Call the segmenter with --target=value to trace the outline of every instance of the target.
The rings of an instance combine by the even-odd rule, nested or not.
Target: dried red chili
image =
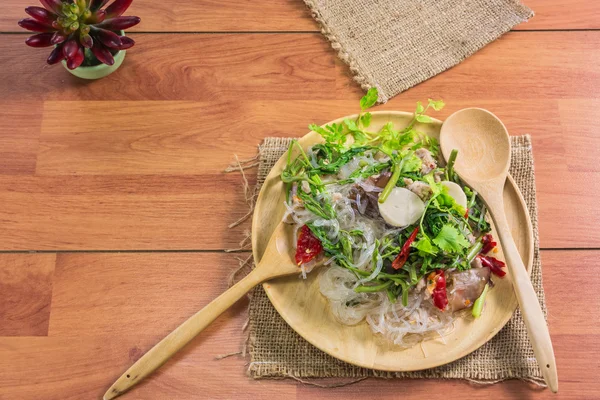
[[[432,298],[435,306],[441,310],[444,310],[448,304],[448,301],[446,287],[446,281],[445,276],[443,270],[436,270],[435,273],[430,274],[430,279],[432,274],[434,276],[431,280],[435,282],[435,286],[432,292]]]
[[[319,239],[315,236],[307,225],[303,225],[298,235],[296,251],[295,258],[296,264],[301,265],[307,263],[314,259],[318,254],[322,252],[323,248],[321,243]]]
[[[403,245],[401,250],[397,257],[396,257],[392,263],[392,267],[395,269],[400,269],[404,265],[408,258],[410,251],[410,246],[415,240],[419,230],[419,227],[416,227]]]
[[[506,276],[506,272],[501,268],[505,267],[505,263],[493,257],[489,256],[480,255],[476,256],[479,257],[481,261],[483,266],[489,268],[491,272],[500,277]]]
[[[483,246],[480,252],[480,254],[486,255],[484,254],[486,254],[496,247],[497,243],[493,240],[493,238],[491,234],[487,234],[483,236],[482,241]]]

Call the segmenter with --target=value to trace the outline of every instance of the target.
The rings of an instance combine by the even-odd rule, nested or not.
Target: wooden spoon
[[[105,400],[110,400],[124,393],[158,368],[203,330],[220,315],[256,285],[270,279],[299,273],[300,269],[294,262],[292,251],[294,247],[290,242],[293,236],[289,225],[280,222],[271,237],[262,259],[252,272],[187,320],[152,348],[134,364],[108,389],[103,398]]]
[[[440,145],[444,156],[447,160],[453,149],[458,149],[458,156],[454,168],[463,181],[480,194],[492,216],[498,233],[521,311],[536,358],[541,368],[545,381],[552,392],[558,392],[558,380],[554,354],[548,328],[536,294],[527,273],[511,234],[504,210],[503,193],[510,163],[510,142],[507,130],[501,121],[489,111],[476,108],[459,110],[446,119],[441,128]]]

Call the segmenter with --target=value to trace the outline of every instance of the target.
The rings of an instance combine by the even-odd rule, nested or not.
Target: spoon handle
[[[502,247],[513,282],[514,289],[534,352],[545,380],[550,390],[555,393],[558,391],[558,379],[554,353],[548,328],[537,296],[512,236],[504,211],[502,200],[488,205],[494,219]],[[497,197],[502,199],[501,195]]]
[[[267,278],[262,271],[256,269],[192,316],[152,348],[127,370],[109,389],[104,396],[103,400],[111,400],[128,390],[157,369],[201,332],[221,314],[231,306],[252,288]]]

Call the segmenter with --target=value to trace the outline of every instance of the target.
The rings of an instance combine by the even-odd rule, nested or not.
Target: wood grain
[[[59,66],[44,65],[48,49],[32,49],[24,46],[20,35],[0,35],[0,60],[4,76],[19,76],[19,79],[5,79],[0,89],[3,100],[168,100],[223,101],[235,102],[241,100],[346,100],[359,97],[363,91],[349,78],[348,68],[340,61],[319,33],[270,35],[260,34],[229,35],[225,34],[202,35],[186,34],[133,34],[139,46],[127,53],[123,68],[101,81],[85,82],[67,73]],[[600,55],[596,50],[600,45],[600,31],[580,32],[511,32],[481,50],[461,64],[403,93],[394,99],[441,97],[449,101],[464,100],[511,100],[548,101],[554,99],[573,99],[596,98],[598,90]]]
[[[586,31],[584,32],[509,32],[496,41],[485,47],[460,64],[402,93],[399,97],[425,98],[429,96],[441,97],[447,100],[463,100],[476,101],[492,99],[542,101],[554,99],[573,99],[596,98],[600,75],[600,71],[597,67],[600,61],[600,55],[596,50],[600,44],[600,31]],[[338,99],[347,99],[353,94],[358,95],[363,91],[347,78],[348,72],[340,60],[336,65],[338,74],[336,95]]]
[[[228,229],[227,225],[243,216],[247,211],[239,176],[206,174],[195,176],[144,176],[52,177],[48,178],[0,176],[0,218],[2,225],[0,247],[7,250],[71,250],[84,249],[107,250],[117,249],[122,250],[144,249],[149,250],[204,249],[236,248],[243,236],[243,227]]]
[[[32,254],[0,254],[0,336],[46,336],[48,332],[48,326],[50,317],[55,259],[55,254],[36,255]]]
[[[107,254],[74,253],[59,255],[57,259],[49,337],[0,337],[0,398],[39,399],[98,399],[114,379],[142,354],[197,309],[225,289],[227,277],[236,264],[235,255],[216,253],[185,253]],[[199,397],[217,399],[267,399],[276,396],[286,399],[354,398],[370,400],[375,392],[378,398],[397,398],[399,392],[407,399],[417,399],[433,393],[444,393],[448,399],[480,398],[518,399],[594,399],[600,392],[600,384],[596,378],[600,347],[596,322],[600,317],[600,305],[598,297],[581,295],[581,281],[592,287],[600,286],[600,277],[595,270],[597,251],[542,251],[544,283],[549,312],[549,325],[554,342],[561,381],[560,393],[554,396],[520,381],[482,387],[458,381],[430,381],[368,380],[346,388],[328,389],[316,388],[291,381],[251,381],[244,374],[248,360],[235,356],[217,362],[216,355],[239,351],[244,340],[245,300],[226,313],[160,371],[122,399],[190,399]],[[35,385],[28,384],[33,376],[37,379]],[[577,268],[578,274],[564,272]]]
[[[90,102],[90,108],[80,108],[76,102],[46,102],[37,163],[37,176],[21,178],[8,176],[0,177],[0,200],[6,205],[0,211],[9,229],[0,231],[1,247],[8,250],[45,249],[183,249],[206,248],[215,249],[236,247],[243,228],[229,232],[225,226],[245,214],[240,176],[221,174],[236,153],[243,159],[256,154],[256,145],[266,136],[299,136],[305,133],[307,122],[324,123],[333,118],[355,112],[357,100],[331,101],[240,101],[234,102],[212,103],[202,102]],[[593,132],[600,128],[597,119],[580,116],[583,109],[590,116],[594,115],[593,102],[587,107],[577,100],[548,100],[543,102],[523,100],[453,100],[446,98],[448,107],[438,114],[442,118],[463,107],[480,106],[495,112],[505,123],[512,134],[532,134],[536,169],[542,247],[597,247],[600,228],[586,211],[595,207],[600,188],[600,173],[591,169],[581,170],[576,165],[594,166],[595,151],[585,151],[584,147],[594,144]],[[417,97],[400,96],[378,109],[411,109]],[[37,132],[36,120],[20,120],[18,127],[23,132]],[[65,126],[62,122],[64,113],[70,113],[79,123]],[[582,146],[576,144],[583,128],[590,132]],[[153,116],[153,122],[134,117],[144,110]],[[217,229],[208,231],[202,228],[201,220]],[[236,120],[228,122],[231,109],[235,110]],[[29,166],[14,173],[31,173]],[[248,178],[253,182],[256,173],[249,171]],[[106,113],[111,113],[116,117],[106,121]],[[564,199],[569,199],[570,207],[564,207]],[[79,224],[81,217],[88,223]],[[208,188],[216,194],[204,192]]]
[[[125,14],[139,16],[143,22],[130,30],[146,32],[208,32],[229,31],[233,32],[248,31],[318,31],[317,26],[302,0],[260,0],[256,1],[232,0],[225,2],[217,0],[179,0],[175,2],[158,2],[150,0],[135,0]],[[5,0],[3,8],[6,10],[0,16],[0,31],[7,32],[24,31],[17,26],[17,21],[27,16],[23,10],[27,6],[36,3],[30,0]]]
[[[271,236],[268,247],[261,259],[250,272],[191,316],[149,350],[120,376],[105,393],[102,400],[111,400],[131,389],[158,369],[207,328],[212,322],[229,309],[256,286],[263,282],[286,276],[294,277],[297,281],[300,270],[293,258],[293,246],[289,240],[292,236],[292,228],[287,224],[280,221]],[[287,244],[287,251],[282,251],[282,245]]]
[[[26,35],[16,24],[30,0],[5,0],[0,15],[0,32],[21,32],[0,35],[0,250],[197,249],[198,253],[59,253],[54,276],[54,254],[0,254],[0,399],[99,399],[111,382],[156,342],[226,287],[225,280],[240,255],[205,252],[236,246],[248,223],[229,231],[226,226],[246,212],[239,177],[220,173],[236,153],[242,157],[253,156],[261,139],[268,136],[301,136],[309,122],[322,123],[354,112],[362,92],[352,81],[346,66],[337,59],[301,0],[180,0],[176,2],[134,1],[130,13],[143,18],[132,34],[137,43],[118,72],[98,82],[80,82],[58,66],[44,66],[48,51],[24,46]],[[595,210],[600,192],[598,94],[600,90],[600,31],[511,32],[454,68],[398,96],[379,109],[410,110],[416,100],[440,96],[448,103],[440,118],[462,107],[479,106],[493,110],[506,124],[511,134],[531,133],[535,157],[542,247],[599,247],[600,228]],[[555,344],[561,388],[557,397],[518,381],[483,387],[455,381],[366,381],[344,388],[322,389],[286,381],[251,381],[244,376],[247,360],[236,356],[216,361],[216,355],[238,351],[244,340],[245,301],[239,302],[161,370],[123,399],[182,399],[359,398],[421,398],[442,393],[449,399],[480,398],[517,399],[595,399],[600,397],[598,328],[600,296],[581,292],[582,282],[592,288],[600,284],[595,269],[599,251],[542,251],[551,336]],[[600,1],[526,0],[537,16],[515,30],[600,30]],[[309,32],[290,34],[145,34],[136,32]],[[256,176],[249,170],[250,185]]]
[[[236,247],[244,227],[230,232],[225,226],[243,215],[246,209],[239,176],[221,174],[236,153],[243,159],[256,154],[256,145],[266,136],[299,136],[305,133],[307,122],[325,123],[333,118],[356,112],[356,100],[332,101],[240,101],[212,103],[204,102],[90,102],[90,108],[78,107],[78,102],[46,102],[39,148],[24,151],[37,152],[37,177],[0,176],[0,201],[5,205],[0,211],[7,229],[0,231],[0,248],[8,250],[46,249],[219,249]],[[512,134],[532,134],[536,171],[542,247],[597,247],[600,228],[586,210],[594,209],[600,189],[600,173],[593,170],[595,152],[584,149],[595,145],[594,130],[600,129],[599,121],[593,118],[595,103],[576,100],[548,100],[543,102],[523,100],[454,100],[446,98],[447,108],[438,114],[441,118],[458,109],[470,106],[480,106],[491,110],[503,120]],[[15,124],[8,120],[9,125],[29,136],[37,136],[38,121],[22,118]],[[402,95],[377,109],[411,109],[417,97]],[[2,174],[31,174],[32,160],[23,167],[6,169]],[[5,150],[17,153],[24,145],[13,142]],[[79,123],[63,125],[65,113],[69,114]],[[576,138],[583,132],[589,132],[581,146]],[[144,110],[154,117],[152,122],[142,117]],[[256,174],[250,170],[247,177],[253,182]],[[203,221],[215,228],[210,230],[203,229]],[[229,123],[232,108],[237,117]],[[106,113],[113,113],[114,119],[105,119]],[[565,208],[565,198],[573,206]],[[589,165],[584,171],[576,166]]]
[[[25,102],[8,102],[0,101],[0,122],[3,128],[0,137],[0,174],[5,175],[21,175],[33,174],[35,170],[38,146],[38,141],[42,119],[42,111],[43,103],[35,101]]]
[[[251,2],[244,0],[232,0],[225,2],[214,0],[180,0],[176,2],[164,3],[148,0],[135,0],[126,14],[140,16],[143,22],[133,28],[134,31],[157,32],[256,31],[318,31],[317,25],[311,17],[309,11],[301,0],[260,0]],[[576,0],[569,1],[561,0],[528,0],[523,2],[535,11],[536,16],[526,23],[518,25],[515,29],[600,29],[600,6],[596,1]],[[36,2],[26,0],[5,0],[3,5],[4,11],[0,17],[0,31],[5,32],[23,31],[15,24],[20,19],[27,16],[22,9]]]
[[[131,34],[137,43],[135,49],[128,52],[121,68],[113,74],[99,81],[85,81],[68,74],[60,65],[48,66],[44,61],[48,55],[48,48],[33,49],[23,45],[24,35],[0,35],[0,62],[3,76],[19,76],[19,79],[5,79],[0,87],[0,95],[3,100],[129,100],[179,100],[232,101],[238,99],[333,99],[335,91],[335,57],[329,50],[329,46],[318,33],[303,34],[244,34],[240,35],[220,34]]]

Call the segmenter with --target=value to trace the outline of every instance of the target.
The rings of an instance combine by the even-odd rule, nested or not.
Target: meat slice
[[[430,187],[427,183],[420,181],[414,181],[408,177],[403,179],[405,185],[407,189],[411,191],[421,198],[422,201],[427,201],[433,193]]]
[[[420,148],[415,151],[415,155],[420,158],[422,162],[421,173],[425,175],[434,169],[437,168],[437,164],[430,151],[424,148]]]
[[[456,272],[451,273],[452,286],[449,292],[449,305],[453,311],[458,311],[471,306],[483,291],[486,284],[490,279],[490,272],[489,268],[475,268],[464,271]]]

